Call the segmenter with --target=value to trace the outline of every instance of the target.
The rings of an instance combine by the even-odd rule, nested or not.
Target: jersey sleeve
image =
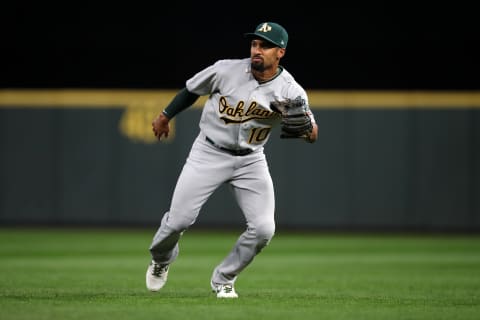
[[[186,81],[186,87],[188,91],[201,96],[207,95],[215,91],[216,91],[216,86],[217,74],[220,62],[221,61],[217,61],[216,63],[202,70]]]

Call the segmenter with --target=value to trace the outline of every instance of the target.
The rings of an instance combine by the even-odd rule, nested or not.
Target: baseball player
[[[250,58],[220,60],[199,72],[186,81],[186,87],[179,91],[169,104],[152,122],[152,129],[157,139],[169,136],[169,120],[190,106],[201,96],[209,96],[203,108],[199,125],[200,131],[193,144],[177,182],[169,210],[165,212],[149,249],[152,258],[146,273],[146,286],[149,291],[158,291],[165,285],[170,266],[178,256],[180,236],[196,221],[201,208],[217,188],[227,183],[246,220],[246,229],[239,237],[231,251],[214,269],[210,281],[211,288],[218,298],[238,298],[234,285],[238,276],[269,243],[274,234],[275,228],[274,214],[275,204],[273,184],[264,152],[264,146],[270,137],[272,126],[287,123],[282,114],[272,109],[272,103],[282,101],[299,101],[308,122],[308,129],[295,136],[311,143],[317,140],[317,126],[309,106],[306,92],[279,62],[285,54],[289,35],[282,26],[273,22],[263,22],[253,32],[244,34],[250,41]]]

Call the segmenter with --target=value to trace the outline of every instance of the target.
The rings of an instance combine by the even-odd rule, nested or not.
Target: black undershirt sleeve
[[[191,106],[200,96],[190,92],[186,88],[182,88],[163,111],[164,115],[171,119],[176,115],[187,108]]]

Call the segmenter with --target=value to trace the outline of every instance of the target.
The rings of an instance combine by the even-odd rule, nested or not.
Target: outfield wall
[[[278,139],[278,129],[265,147],[275,185],[277,201],[277,222],[279,227],[337,229],[480,230],[480,92],[335,92],[309,91],[311,105],[319,125],[319,140],[313,145],[297,141]],[[150,121],[175,94],[175,90],[0,90],[0,225],[24,224],[157,225],[168,206],[175,182],[198,130],[202,99],[196,106],[178,115],[173,124],[173,135],[165,142],[154,141]],[[196,225],[206,227],[237,227],[243,223],[243,218],[227,188],[221,187],[204,206]]]

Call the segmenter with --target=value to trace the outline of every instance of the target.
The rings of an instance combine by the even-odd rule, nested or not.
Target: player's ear
[[[285,56],[286,49],[284,48],[278,48],[277,53],[277,58],[279,59],[283,58],[284,54]]]

